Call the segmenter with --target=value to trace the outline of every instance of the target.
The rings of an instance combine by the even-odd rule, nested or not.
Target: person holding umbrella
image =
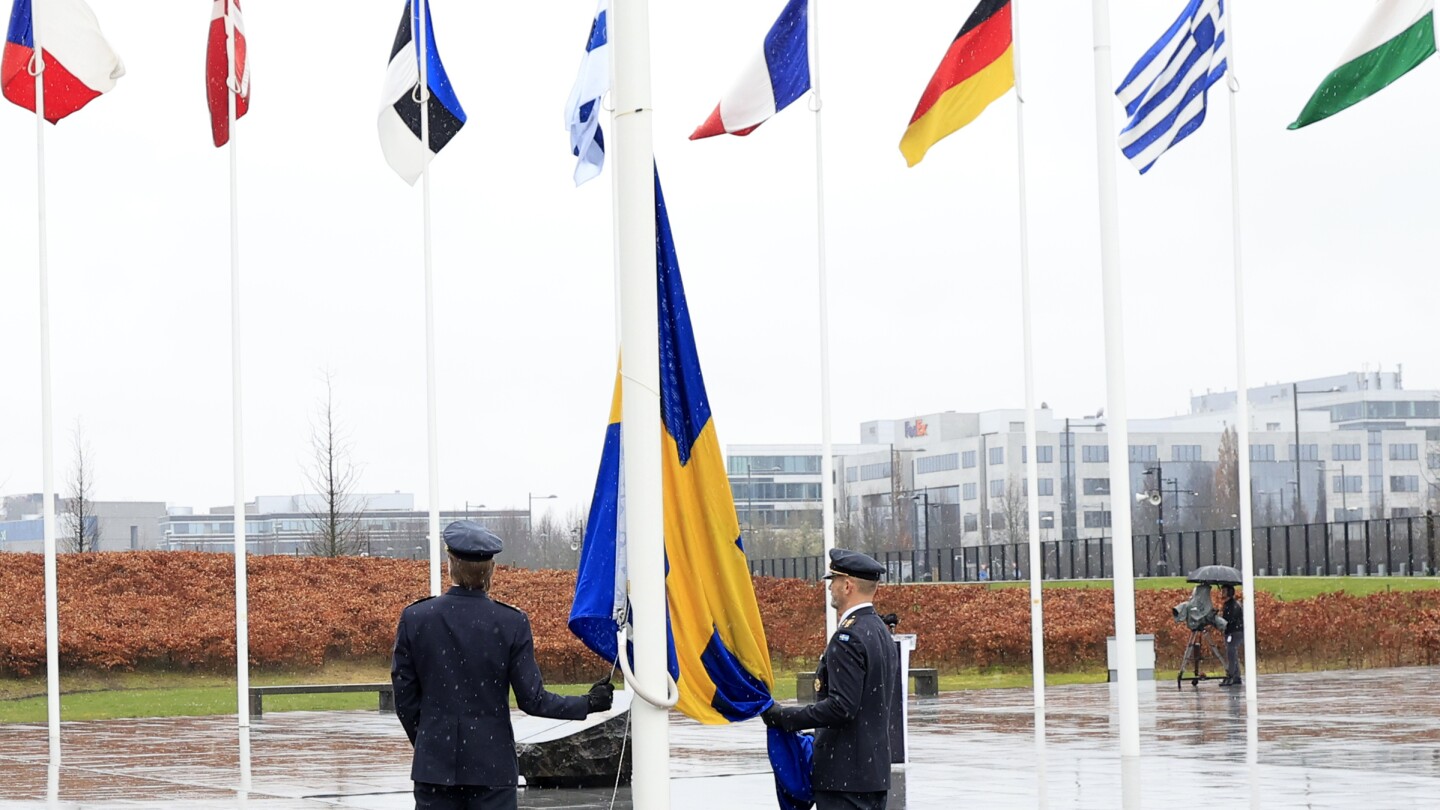
[[[1234,584],[1225,584],[1222,588],[1222,595],[1225,600],[1220,617],[1225,621],[1226,661],[1227,666],[1226,677],[1218,684],[1222,687],[1232,686],[1237,687],[1243,685],[1239,666],[1240,650],[1243,644],[1244,623],[1243,606],[1236,596]]]

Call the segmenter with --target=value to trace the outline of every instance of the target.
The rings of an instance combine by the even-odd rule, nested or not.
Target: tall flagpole
[[[810,56],[811,88],[811,108],[814,113],[815,129],[817,248],[820,363],[820,410],[822,445],[821,466],[821,483],[823,552],[822,565],[828,558],[829,553],[835,546],[834,485],[832,433],[831,428],[830,344],[827,258],[826,243],[822,119],[822,102],[820,89],[818,3],[811,0],[808,9],[808,48]],[[826,639],[835,634],[837,619],[836,613],[822,589],[822,598],[826,619]]]
[[[242,329],[238,213],[238,168],[236,115],[237,93],[240,87],[235,57],[236,53],[233,20],[229,5],[232,0],[227,0],[224,14],[227,48],[227,111],[230,169],[230,253],[232,344],[232,442],[234,503],[233,524],[235,584],[237,693],[237,717],[240,728],[249,727],[248,672],[248,584],[246,554],[247,550],[245,517],[242,370]]]
[[[619,225],[618,257],[621,280],[624,428],[622,432],[622,481],[626,498],[624,514],[633,616],[634,670],[637,695],[668,693],[661,464],[658,331],[657,324],[657,251],[648,13],[648,0],[615,0],[613,7],[615,162]],[[635,761],[632,795],[636,810],[666,810],[670,804],[668,710],[642,699],[632,703]]]
[[[1226,39],[1229,46],[1226,71],[1229,106],[1232,207],[1233,276],[1237,390],[1236,429],[1237,433],[1238,479],[1242,567],[1244,660],[1248,671],[1244,675],[1247,712],[1247,763],[1252,766],[1258,763],[1257,666],[1254,615],[1254,562],[1250,483],[1250,434],[1245,330],[1244,281],[1242,266],[1242,230],[1237,109],[1239,86],[1235,64],[1233,4],[1224,9],[1228,17]],[[1300,498],[1298,477],[1296,499]],[[1300,451],[1297,441],[1297,459]]]
[[[411,30],[418,30],[421,120],[423,232],[427,406],[428,486],[428,516],[430,579],[431,595],[439,595],[441,590],[440,563],[439,490],[437,408],[432,260],[429,116],[430,93],[428,83],[428,0],[412,0],[412,13],[417,19]]]
[[[1024,121],[1024,101],[1019,43],[1018,2],[1011,0],[1012,44],[1016,99],[1020,266],[1026,421],[1026,440],[1031,457],[1027,460],[1028,514],[1033,696],[1034,706],[1038,711],[1045,706],[1045,676],[1042,587],[1043,557],[1041,553],[1038,474],[1038,444],[1034,387],[1032,310],[1028,242],[1028,219]],[[1036,734],[1043,737],[1043,725],[1037,725]]]
[[[37,149],[38,243],[41,393],[42,493],[47,691],[47,724],[51,767],[58,765],[60,757],[60,709],[57,550],[53,442],[53,412],[51,378],[50,317],[48,275],[48,231],[44,139],[45,105],[43,75],[46,68],[42,46],[38,4],[32,4],[31,17],[33,54],[30,69],[35,81]]]
[[[1104,305],[1109,453],[1112,493],[1121,493],[1126,500],[1123,504],[1112,504],[1113,570],[1114,613],[1117,656],[1119,734],[1121,757],[1139,757],[1138,702],[1135,638],[1135,606],[1132,537],[1129,503],[1128,414],[1124,345],[1122,280],[1120,268],[1118,212],[1115,162],[1116,142],[1113,108],[1108,0],[1092,0],[1095,94],[1103,301]]]

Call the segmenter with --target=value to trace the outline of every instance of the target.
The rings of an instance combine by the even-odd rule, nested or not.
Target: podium
[[[908,763],[908,705],[909,661],[911,653],[916,649],[916,634],[893,634],[893,640],[897,647],[898,671],[891,697],[890,740],[892,766],[905,767]]]

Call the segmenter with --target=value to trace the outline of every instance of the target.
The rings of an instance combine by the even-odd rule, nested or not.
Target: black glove
[[[587,693],[588,711],[592,713],[597,712],[608,711],[613,704],[614,687],[607,678],[596,682]]]
[[[781,728],[782,709],[777,705],[772,703],[770,707],[763,711],[760,716],[763,723],[768,727]]]

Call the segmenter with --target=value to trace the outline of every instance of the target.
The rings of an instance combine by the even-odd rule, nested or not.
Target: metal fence
[[[1433,515],[1350,522],[1258,527],[1253,530],[1255,567],[1257,575],[1324,576],[1347,575],[1434,575],[1437,571],[1437,542]],[[1004,543],[980,546],[875,552],[871,556],[886,566],[888,582],[938,581],[951,582],[1029,580],[1031,557],[1028,543]],[[1138,577],[1181,576],[1205,564],[1240,565],[1239,529],[1224,529],[1133,536],[1134,575]],[[1110,537],[1041,541],[1042,579],[1104,579],[1113,578],[1113,541]],[[753,575],[816,580],[823,575],[827,567],[819,555],[813,556],[750,560]]]

